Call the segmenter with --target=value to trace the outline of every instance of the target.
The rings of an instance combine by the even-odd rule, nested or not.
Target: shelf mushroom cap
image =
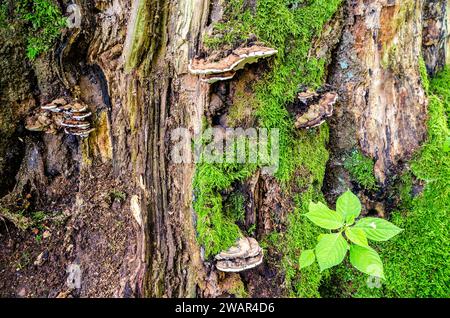
[[[201,79],[202,82],[207,82],[205,83],[212,84],[221,81],[225,81],[233,79],[236,73],[235,71],[229,71],[231,72],[227,72],[220,74],[210,74]]]
[[[298,99],[303,103],[306,104],[310,101],[315,99],[315,98],[319,97],[319,94],[316,92],[311,90],[307,90],[307,91],[299,93],[298,95]]]
[[[226,272],[239,272],[247,270],[255,267],[261,264],[263,260],[263,251],[256,240],[252,238],[242,238],[237,241],[235,245],[226,251],[222,252],[215,257],[216,263],[216,268],[221,271]]]
[[[59,108],[63,106],[67,105],[67,103],[66,99],[62,98],[59,98],[46,105],[41,106],[41,109],[46,111],[59,112],[60,110]]]
[[[25,124],[25,128],[30,131],[38,132],[45,131],[52,123],[51,119],[46,116],[44,115],[46,114],[37,114],[26,119]]]
[[[260,265],[263,261],[263,253],[261,250],[261,253],[255,257],[251,257],[243,259],[227,260],[222,260],[217,262],[215,267],[219,270],[223,272],[230,272],[235,273],[244,271],[255,268],[256,267]]]
[[[334,105],[338,99],[338,94],[335,92],[326,92],[322,97],[318,103],[310,106],[307,112],[301,115],[297,116],[295,124],[295,128],[305,128],[310,129],[321,125],[325,122],[326,118],[331,117],[334,111]]]
[[[75,112],[71,114],[71,119],[76,120],[82,120],[87,118],[93,115],[92,114],[91,112]]]
[[[79,103],[80,102],[74,102],[76,103],[66,105],[59,108],[64,112],[64,113],[70,115],[73,113],[75,113],[86,112],[88,109],[87,105]]]
[[[195,75],[203,75],[220,74],[240,70],[247,64],[251,64],[257,62],[261,58],[265,58],[276,54],[278,51],[274,49],[262,46],[254,45],[254,46],[238,48],[229,55],[217,61],[209,61],[206,59],[193,59],[189,66],[189,71]]]
[[[87,105],[80,101],[69,102],[64,98],[59,98],[48,104],[41,106],[38,112],[28,117],[25,124],[26,129],[33,131],[42,131],[46,133],[56,134],[62,127],[66,134],[84,137],[86,137],[94,130],[88,120],[92,115]]]
[[[89,122],[73,120],[71,119],[67,119],[69,120],[64,120],[61,124],[61,126],[65,127],[72,128],[86,129],[90,127],[90,123]]]
[[[79,136],[83,138],[88,137],[89,134],[95,130],[94,128],[81,129],[79,128],[65,128],[64,132],[69,135]]]

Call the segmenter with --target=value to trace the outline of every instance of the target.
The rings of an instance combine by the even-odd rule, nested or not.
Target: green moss
[[[11,211],[10,209],[3,207],[0,204],[0,219],[5,218],[12,222],[15,226],[24,231],[28,229],[32,224],[32,222],[28,217],[24,216],[24,211]]]
[[[286,273],[286,282],[292,296],[314,297],[319,295],[318,290],[322,275],[318,272],[318,268],[312,267],[300,274],[298,270],[298,258],[303,249],[313,247],[317,234],[316,229],[301,218],[310,200],[322,198],[321,188],[329,155],[326,146],[329,136],[328,125],[309,131],[298,131],[294,129],[293,119],[286,110],[286,105],[293,100],[301,85],[317,88],[323,84],[326,74],[326,61],[307,57],[314,38],[319,35],[325,23],[329,21],[340,6],[342,0],[314,0],[310,1],[278,0],[258,0],[255,12],[243,9],[243,0],[230,0],[227,4],[224,21],[216,25],[212,36],[205,39],[205,44],[214,49],[233,46],[241,40],[248,38],[250,34],[255,34],[259,40],[278,50],[269,71],[262,80],[254,85],[254,98],[246,100],[250,109],[255,109],[260,126],[267,128],[277,128],[280,132],[280,165],[276,177],[284,185],[287,192],[293,186],[297,189],[302,189],[302,194],[291,194],[297,197],[296,208],[289,216],[286,233],[274,233],[265,239],[263,244],[265,248],[274,247],[283,252],[282,266]],[[233,242],[237,230],[232,220],[226,218],[222,210],[220,190],[230,186],[229,172],[225,171],[223,166],[201,164],[197,166],[195,209],[199,216],[198,224],[199,240],[206,248],[208,256]],[[253,169],[247,169],[250,175]]]
[[[152,24],[151,17],[152,8],[151,7],[151,1],[144,0],[146,1],[139,1],[136,16],[134,23],[133,33],[130,40],[130,47],[126,50],[125,59],[125,68],[128,73],[133,69],[139,66],[143,59],[143,58],[150,46],[151,37],[147,35],[149,35],[151,31]]]
[[[419,60],[419,70],[422,83],[422,85],[426,93],[428,93],[430,89],[430,84],[429,77],[428,77],[426,64],[422,56]]]
[[[272,247],[281,253],[282,257],[281,265],[285,273],[286,286],[291,297],[320,297],[319,289],[323,276],[327,276],[328,272],[320,273],[317,264],[299,271],[299,258],[302,251],[306,249],[310,249],[315,246],[320,230],[305,219],[302,215],[308,212],[309,203],[312,201],[324,201],[321,189],[325,175],[325,169],[329,156],[326,146],[329,133],[328,128],[325,124],[317,133],[312,132],[299,135],[299,139],[295,143],[294,159],[298,162],[299,167],[297,168],[296,173],[293,177],[292,184],[301,189],[306,189],[301,194],[291,193],[287,193],[284,195],[294,195],[295,209],[288,216],[286,232],[274,232],[269,235],[264,242],[263,246],[266,248]]]
[[[27,54],[28,58],[32,60],[41,54],[46,52],[51,49],[57,39],[60,37],[61,31],[67,25],[67,21],[63,16],[58,6],[52,0],[20,0],[9,6],[11,14],[8,22],[14,20],[23,26],[26,31],[25,36]]]
[[[445,71],[431,81],[430,92],[439,92],[440,97],[433,95],[429,95],[429,106],[428,139],[411,163],[411,172],[403,176],[403,186],[400,194],[402,199],[401,206],[392,216],[391,221],[405,230],[391,241],[380,244],[380,251],[385,267],[386,279],[381,289],[371,289],[363,277],[353,273],[345,274],[346,268],[337,269],[333,276],[336,281],[330,280],[327,285],[339,283],[339,287],[334,294],[338,297],[341,293],[355,297],[450,297],[450,268],[447,263],[450,258],[450,245],[449,241],[450,233],[449,209],[450,203],[450,155],[443,150],[443,146],[450,133],[445,110],[446,97],[450,92],[450,88],[447,84],[450,79],[450,73]],[[422,193],[412,198],[412,176],[423,182],[425,185]]]
[[[288,102],[292,101],[301,84],[316,88],[321,85],[325,78],[325,60],[307,59],[313,38],[319,35],[325,23],[329,21],[340,5],[341,0],[327,1],[311,1],[305,6],[294,10],[288,9],[292,1],[285,1],[283,6],[279,1],[267,0],[258,2],[257,12],[255,16],[247,22],[254,26],[253,30],[259,39],[276,48],[279,52],[274,62],[273,69],[264,80],[257,84],[255,88],[257,101],[259,102],[257,114],[261,125],[268,128],[280,128],[280,166],[277,176],[281,181],[289,182],[297,169],[302,166],[301,160],[295,160],[300,153],[306,154],[306,150],[302,148],[304,142],[308,143],[317,138],[321,139],[321,129],[311,132],[295,132],[292,120],[285,107]],[[309,158],[314,158],[312,152]]]
[[[301,164],[293,159],[297,148],[302,146],[296,139],[311,139],[307,132],[295,133],[292,119],[287,112],[285,105],[293,99],[301,84],[313,87],[319,87],[324,82],[326,61],[307,57],[311,46],[312,40],[319,35],[325,23],[329,21],[339,7],[342,1],[338,0],[293,1],[265,0],[258,1],[255,14],[243,10],[243,0],[231,0],[227,6],[225,22],[216,25],[215,33],[221,36],[215,38],[214,47],[231,44],[247,37],[251,34],[255,34],[259,40],[277,49],[278,53],[270,71],[265,78],[254,86],[257,106],[257,114],[261,126],[280,129],[280,168],[277,174],[278,179],[286,182],[290,181],[295,171]]]
[[[303,250],[313,248],[320,230],[305,219],[302,215],[308,212],[308,208],[310,201],[324,201],[321,189],[325,175],[326,164],[329,158],[329,154],[326,148],[326,144],[328,141],[329,132],[326,124],[317,132],[312,132],[299,135],[295,143],[294,155],[293,159],[297,161],[298,167],[294,176],[293,174],[291,185],[304,190],[302,193],[293,193],[287,188],[285,195],[294,197],[295,209],[288,215],[286,231],[282,232],[274,232],[266,237],[262,245],[266,249],[271,247],[276,249],[282,256],[281,265],[285,273],[286,286],[291,297],[320,297],[319,290],[320,283],[324,274],[320,272],[317,265],[312,266],[299,272],[299,259],[300,255]]]
[[[8,3],[6,2],[2,3],[0,3],[0,28],[4,28],[7,27],[8,16],[9,12]]]
[[[227,115],[228,125],[231,127],[248,127],[250,122],[251,124],[254,120],[254,115],[258,108],[258,103],[253,93],[249,92],[246,86],[247,81],[243,80],[237,83],[236,87],[236,91],[233,99],[233,103],[230,107]]]
[[[239,280],[239,282],[234,285],[230,290],[229,293],[233,295],[237,298],[248,298],[248,294],[247,290],[246,290],[243,282],[241,281],[243,280]]]
[[[412,205],[413,197],[413,175],[411,171],[407,171],[400,177],[400,181],[397,190],[397,192],[401,201],[401,203],[402,207],[406,209],[410,209]]]
[[[318,234],[318,229],[305,219],[302,215],[308,212],[309,203],[312,201],[324,201],[321,189],[325,175],[326,165],[329,158],[329,154],[326,148],[329,134],[328,126],[324,125],[316,132],[310,132],[300,133],[294,143],[293,158],[296,162],[296,172],[292,177],[292,184],[301,189],[306,189],[300,194],[292,193],[295,200],[295,209],[289,214],[285,233],[279,233],[277,242],[272,245],[282,252],[283,257],[282,262],[282,266],[285,272],[286,285],[289,291],[289,296],[296,297],[318,297],[320,284],[323,275],[327,275],[327,273],[320,273],[317,264],[299,272],[299,258],[302,250],[314,248]]]
[[[369,158],[364,156],[359,150],[355,150],[347,157],[344,163],[344,167],[348,170],[352,178],[362,186],[367,189],[372,190],[377,190],[377,183],[376,179],[374,175],[374,164],[373,160]]]
[[[207,47],[214,49],[218,49],[224,46],[233,46],[241,40],[245,40],[251,33],[249,26],[242,23],[245,19],[246,22],[250,16],[251,18],[251,12],[243,10],[243,0],[230,0],[226,2],[225,7],[224,17],[223,21],[215,24],[214,27],[213,34],[205,36],[204,43]]]
[[[299,258],[302,251],[308,249],[312,249],[315,247],[320,230],[305,219],[302,215],[308,212],[309,201],[320,201],[324,202],[323,198],[320,193],[320,189],[310,187],[307,191],[300,195],[296,196],[296,209],[288,216],[288,226],[285,234],[281,240],[277,243],[284,255],[282,261],[282,265],[285,271],[286,284],[289,290],[289,296],[294,297],[320,297],[319,290],[320,284],[323,277],[323,273],[321,273],[317,264],[304,269],[300,272],[299,267]],[[325,271],[325,275],[329,274]]]
[[[224,209],[225,211],[225,215],[228,216],[232,219],[238,221],[244,221],[245,217],[245,199],[243,194],[239,192],[233,192],[225,203]]]
[[[448,120],[447,124],[450,125],[450,88],[449,90],[450,84],[450,67],[446,66],[443,71],[437,74],[432,80],[430,84],[431,93],[435,94],[440,98],[444,105],[444,110]]]
[[[241,234],[239,227],[235,224],[238,220],[239,216],[232,213],[223,213],[223,205],[221,191],[229,189],[234,182],[238,181],[242,181],[252,175],[256,168],[255,166],[223,164],[213,164],[203,162],[197,165],[196,174],[194,180],[194,208],[197,214],[197,230],[199,243],[205,248],[205,256],[208,258],[232,246]]]

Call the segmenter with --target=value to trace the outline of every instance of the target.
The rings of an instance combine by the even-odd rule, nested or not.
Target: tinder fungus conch
[[[241,47],[234,50],[229,54],[224,57],[220,58],[216,56],[212,56],[208,58],[197,58],[191,61],[189,66],[189,70],[192,74],[201,76],[203,81],[211,84],[218,81],[223,81],[231,79],[235,76],[236,71],[240,70],[247,64],[256,63],[259,59],[268,57],[276,54],[278,50],[258,45],[254,45],[247,47]]]
[[[295,103],[297,107],[301,109],[297,115],[296,113],[295,127],[299,129],[307,128],[308,129],[322,125],[325,121],[325,120],[333,115],[334,106],[338,99],[338,95],[336,92],[328,91],[324,92],[319,91],[317,92],[308,90],[298,94],[297,99]]]
[[[242,238],[237,241],[236,245],[232,247],[228,250],[222,252],[215,257],[216,263],[216,268],[221,271],[226,272],[239,272],[254,268],[262,263],[263,259],[263,251],[256,240],[252,238]]]
[[[82,137],[86,137],[94,130],[91,126],[90,122],[88,121],[92,114],[86,105],[78,101],[68,103],[65,99],[62,98],[55,100],[49,104],[41,106],[41,109],[36,114],[29,117],[26,122],[26,129],[33,131],[41,131],[54,134],[63,129],[66,134],[78,136]]]

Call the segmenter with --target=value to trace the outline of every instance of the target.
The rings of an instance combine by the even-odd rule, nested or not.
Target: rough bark
[[[139,294],[148,296],[183,297],[196,295],[197,280],[203,274],[199,248],[196,244],[191,203],[191,183],[194,170],[192,165],[180,166],[171,165],[169,161],[170,147],[168,137],[171,128],[184,127],[191,129],[198,128],[203,104],[207,91],[196,79],[187,74],[188,61],[195,53],[201,30],[207,17],[208,7],[205,1],[156,1],[141,0],[130,3],[118,1],[109,3],[98,18],[96,31],[89,49],[88,62],[98,64],[104,73],[108,84],[112,106],[107,132],[109,136],[114,171],[118,175],[127,175],[138,198],[142,222],[140,239],[142,251],[140,256],[141,268],[137,283],[142,285]]]
[[[422,45],[421,36],[422,1],[348,1],[346,7],[347,16],[343,35],[338,49],[333,58],[335,62],[331,68],[330,82],[338,88],[340,99],[331,123],[331,132],[333,157],[330,161],[330,172],[331,192],[338,194],[349,185],[343,166],[344,155],[355,148],[360,148],[364,154],[376,160],[375,175],[382,184],[388,183],[390,178],[419,146],[426,136],[425,126],[427,102],[419,74],[419,59]]]
[[[188,61],[196,52],[201,30],[206,22],[209,6],[207,1],[160,1],[138,0],[131,3],[127,1],[85,1],[77,3],[82,9],[83,18],[81,35],[67,34],[63,43],[62,74],[68,77],[66,94],[80,93],[80,98],[95,112],[96,132],[86,140],[47,135],[41,142],[43,149],[36,149],[33,142],[29,142],[30,150],[26,152],[24,162],[41,160],[37,167],[38,175],[25,174],[35,170],[28,165],[23,165],[24,174],[18,174],[14,195],[18,193],[20,184],[36,179],[41,183],[33,182],[31,187],[38,197],[48,198],[49,175],[43,166],[57,155],[43,152],[45,148],[55,151],[65,144],[79,143],[79,152],[60,154],[58,161],[65,162],[76,161],[77,174],[63,174],[62,179],[74,181],[77,188],[72,190],[71,197],[77,199],[70,208],[76,224],[80,223],[80,215],[90,219],[95,210],[96,197],[85,195],[92,191],[99,193],[114,187],[114,178],[122,185],[129,198],[123,212],[141,222],[126,219],[128,229],[123,233],[131,246],[120,264],[120,283],[106,290],[89,275],[90,271],[99,271],[103,282],[113,278],[100,269],[101,263],[95,254],[95,248],[100,248],[99,254],[106,249],[96,243],[105,241],[114,231],[97,233],[100,237],[91,242],[89,237],[96,236],[95,228],[106,215],[80,226],[87,228],[84,236],[79,233],[79,225],[75,227],[70,249],[75,251],[67,258],[81,261],[85,267],[87,286],[83,286],[81,296],[97,295],[122,296],[195,296],[197,284],[203,272],[199,248],[196,244],[191,203],[193,166],[171,166],[168,160],[169,152],[168,130],[180,126],[192,129],[201,123],[202,103],[208,90],[187,73]],[[52,72],[40,70],[36,72],[41,78],[38,85],[43,104],[56,95],[46,91],[48,81],[58,79]],[[125,233],[130,230],[136,237],[131,238]],[[100,12],[94,15],[94,7]]]
[[[434,75],[440,70],[449,62],[448,49],[450,44],[448,18],[450,6],[449,1],[443,0],[436,1],[424,1],[423,20],[423,54],[427,67],[427,69],[430,75]]]

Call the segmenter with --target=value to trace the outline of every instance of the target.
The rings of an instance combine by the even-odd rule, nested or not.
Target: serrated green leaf
[[[364,230],[368,239],[375,241],[386,241],[403,231],[403,230],[386,220],[379,218],[367,217],[369,218],[364,218],[360,220],[355,224],[354,228],[359,228]]]
[[[337,265],[341,263],[344,259],[348,249],[348,244],[340,233],[333,234],[324,234],[322,238],[317,245],[315,249],[316,258],[319,264],[320,270],[323,271],[327,269]]]
[[[366,235],[364,230],[359,228],[355,228],[351,227],[353,228],[347,228],[345,232],[346,236],[352,243],[362,246],[368,246],[368,243]]]
[[[344,224],[343,216],[330,209],[322,203],[317,203],[311,202],[309,208],[309,212],[304,215],[315,224],[323,228],[331,230],[335,230],[341,228]]]
[[[350,248],[350,261],[353,266],[360,271],[366,274],[384,279],[383,266],[382,262],[379,255],[375,250],[369,247],[364,247],[352,244]]]
[[[352,220],[356,219],[360,215],[361,211],[361,204],[359,198],[349,190],[343,194],[337,199],[336,206],[336,211],[344,216],[345,221],[348,223],[352,223]]]
[[[299,261],[300,267],[300,269],[307,267],[313,264],[315,260],[315,257],[314,250],[304,250],[301,254]]]

